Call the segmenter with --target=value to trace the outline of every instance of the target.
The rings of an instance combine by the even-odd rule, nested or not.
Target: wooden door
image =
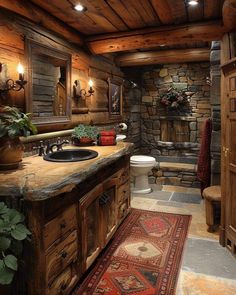
[[[223,229],[223,240],[222,244],[225,245],[236,257],[236,58],[227,63],[222,67],[223,71],[222,84],[222,128],[222,169],[223,169],[221,186],[222,188],[222,222],[221,226]]]

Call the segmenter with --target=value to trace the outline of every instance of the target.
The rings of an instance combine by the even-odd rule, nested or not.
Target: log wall
[[[92,56],[83,49],[72,44],[70,40],[65,40],[37,25],[33,24],[27,20],[2,9],[0,11],[0,63],[7,65],[7,76],[15,80],[19,77],[16,69],[19,62],[23,64],[27,73],[27,68],[25,52],[25,38],[29,38],[41,43],[72,54],[72,71],[71,88],[75,80],[80,80],[81,88],[88,90],[88,81],[91,77],[94,83],[94,88],[95,92],[93,96],[88,98],[85,102],[72,99],[72,108],[73,112],[70,124],[46,126],[39,128],[39,133],[72,128],[79,123],[88,123],[92,121],[95,124],[110,124],[116,121],[109,118],[108,107],[108,85],[107,80],[109,77],[121,82],[123,81],[123,74],[121,70],[115,66],[113,59],[103,56],[98,57]],[[25,107],[26,103],[24,91],[22,90],[18,92],[10,91],[5,99],[1,99],[0,103],[4,105],[14,105],[26,111]],[[85,107],[89,109],[84,113],[82,111]]]

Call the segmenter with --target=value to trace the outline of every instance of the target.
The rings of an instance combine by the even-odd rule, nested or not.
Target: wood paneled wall
[[[79,101],[72,98],[72,107],[73,111],[71,123],[62,125],[42,127],[38,130],[41,132],[46,132],[71,128],[79,123],[88,123],[92,120],[94,124],[107,124],[113,122],[109,119],[108,108],[108,86],[107,79],[109,77],[122,82],[123,78],[123,73],[115,64],[112,58],[105,56],[96,57],[91,55],[84,49],[71,45],[70,40],[63,40],[50,32],[26,20],[24,20],[18,16],[1,10],[0,13],[0,62],[7,65],[8,78],[17,79],[18,75],[16,69],[19,62],[23,64],[27,73],[27,68],[24,42],[25,38],[30,38],[43,44],[51,46],[60,50],[68,52],[72,54],[72,85],[76,79],[80,80],[81,87],[89,90],[88,81],[91,77],[94,83],[94,88],[95,92],[93,96],[86,99],[86,101]],[[25,111],[25,99],[24,90],[18,92],[10,91],[6,99],[1,99],[0,103],[6,105],[15,105]],[[80,109],[85,107],[89,108],[87,113],[81,114]]]

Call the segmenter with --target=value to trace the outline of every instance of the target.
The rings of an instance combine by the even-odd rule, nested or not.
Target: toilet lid
[[[134,164],[139,164],[152,163],[156,161],[154,157],[142,155],[134,155],[136,156],[132,156],[130,159],[130,162]]]

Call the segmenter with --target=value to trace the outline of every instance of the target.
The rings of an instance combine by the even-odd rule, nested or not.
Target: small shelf
[[[161,120],[176,121],[187,121],[191,122],[192,121],[196,121],[196,118],[191,116],[183,116],[185,115],[178,116],[167,115],[163,116],[158,116],[157,119]]]
[[[199,145],[200,146],[198,143],[188,142],[178,142],[162,141],[157,141],[157,146],[160,147],[172,149],[174,148],[175,149],[199,149]]]

